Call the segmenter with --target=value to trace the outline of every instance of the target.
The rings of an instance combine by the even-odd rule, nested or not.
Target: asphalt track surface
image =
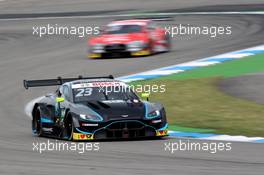
[[[214,174],[221,175],[235,174],[240,175],[262,175],[264,171],[264,144],[240,143],[232,143],[232,150],[227,152],[219,152],[215,154],[202,151],[178,151],[172,154],[164,150],[164,142],[178,142],[178,139],[136,141],[100,142],[100,151],[81,154],[75,152],[57,151],[45,152],[41,154],[33,150],[32,142],[47,142],[47,138],[32,138],[30,120],[24,113],[24,106],[28,101],[54,89],[55,88],[37,88],[27,91],[22,88],[22,79],[32,79],[51,78],[59,76],[96,75],[104,75],[111,74],[119,76],[184,62],[257,45],[263,44],[264,26],[263,16],[243,15],[205,16],[177,16],[174,21],[167,22],[171,24],[188,23],[194,25],[231,25],[234,33],[230,36],[225,36],[214,39],[207,36],[188,36],[173,38],[173,51],[169,53],[156,55],[150,57],[106,60],[90,60],[86,58],[86,38],[62,36],[50,36],[41,38],[32,35],[32,27],[48,24],[87,25],[103,25],[110,20],[101,18],[95,19],[18,20],[14,21],[0,21],[0,68],[1,72],[0,77],[1,81],[0,90],[0,114],[1,118],[0,127],[0,174],[59,174],[106,174],[110,175],[137,174],[149,174],[210,175]],[[18,6],[16,10],[13,5],[9,13],[24,11]],[[149,5],[158,9],[160,4],[157,2]],[[181,7],[194,6],[190,3],[185,5],[179,1]],[[3,4],[9,5],[15,1],[4,1]],[[74,11],[78,10],[79,6],[73,4]],[[36,11],[37,5],[27,10]],[[200,6],[209,1],[204,1],[198,4]],[[103,1],[106,9],[108,1]],[[16,1],[18,5],[25,6]],[[42,5],[41,10],[46,11]],[[196,140],[190,140],[194,142],[201,142]],[[84,8],[84,3],[79,8]],[[9,9],[5,8],[6,14]],[[247,1],[236,1],[242,3]],[[67,3],[64,4],[66,10]],[[161,24],[166,25],[166,21]]]
[[[135,10],[139,11],[154,10],[182,9],[187,8],[194,8],[208,6],[225,5],[224,10],[230,10],[229,6],[238,5],[242,5],[248,8],[251,5],[259,5],[263,4],[263,0],[231,0],[223,0],[219,1],[215,0],[188,0],[188,2],[177,0],[153,0],[143,3],[142,4],[142,0],[88,0],[77,0],[73,1],[69,0],[63,0],[63,4],[61,0],[49,0],[45,1],[41,0],[0,0],[0,14],[27,13],[47,13],[70,12],[81,12],[114,11],[121,11],[128,10],[132,11]]]

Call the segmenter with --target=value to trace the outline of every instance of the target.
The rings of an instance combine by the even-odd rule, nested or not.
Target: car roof
[[[123,82],[121,81],[113,79],[103,78],[101,79],[83,79],[72,81],[69,83],[74,84],[88,83],[99,82]]]
[[[117,25],[139,25],[144,26],[148,24],[151,20],[145,19],[134,19],[132,20],[122,20],[114,21],[108,24],[108,26]]]

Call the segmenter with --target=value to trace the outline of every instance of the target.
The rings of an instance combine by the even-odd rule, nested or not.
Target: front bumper
[[[87,57],[90,58],[94,59],[108,57],[113,57],[128,56],[146,56],[151,55],[151,52],[148,50],[140,50],[142,51],[128,52],[112,52],[96,53],[89,53]]]
[[[94,59],[98,58],[107,57],[112,57],[129,56],[146,56],[151,54],[151,53],[150,49],[146,47],[138,48],[129,48],[124,44],[113,44],[111,45],[107,45],[103,48],[99,50],[90,50],[88,56],[90,58],[94,58]]]
[[[116,139],[135,139],[140,138],[157,137],[161,137],[168,136],[168,124],[166,123],[161,127],[160,128],[156,128],[150,125],[148,125],[140,121],[132,120],[130,121],[116,121],[109,124],[103,127],[97,129],[91,132],[84,131],[84,130],[80,128],[76,128],[74,133],[73,134],[73,140],[97,140]]]

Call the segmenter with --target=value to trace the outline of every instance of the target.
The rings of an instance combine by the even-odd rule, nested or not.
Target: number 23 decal
[[[85,88],[81,89],[77,89],[77,94],[74,96],[77,97],[90,96],[92,94],[92,90],[94,89],[91,88]]]

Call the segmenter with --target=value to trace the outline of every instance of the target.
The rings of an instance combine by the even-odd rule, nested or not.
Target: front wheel
[[[171,50],[171,40],[170,35],[165,35],[165,38],[167,50],[166,52],[170,52]]]
[[[73,135],[74,127],[72,117],[70,115],[69,113],[64,124],[63,135],[63,139],[65,139],[71,141],[73,139]]]

